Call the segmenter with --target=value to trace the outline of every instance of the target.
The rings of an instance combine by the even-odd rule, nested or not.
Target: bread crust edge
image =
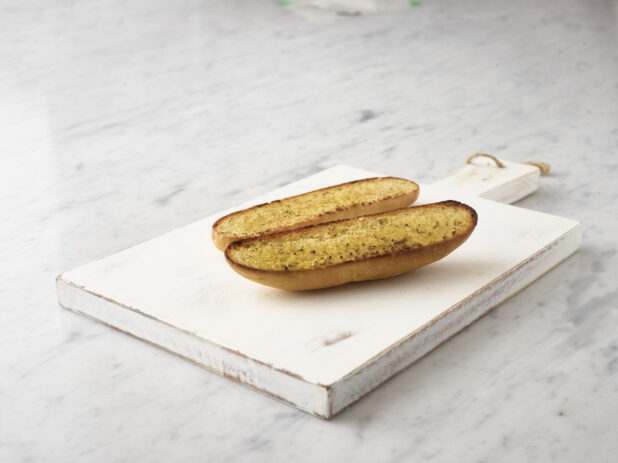
[[[212,227],[212,241],[219,250],[224,251],[232,242],[240,240],[263,236],[333,221],[343,220],[378,213],[391,211],[405,207],[415,202],[419,195],[421,189],[416,182],[398,177],[371,177],[314,190],[304,193],[261,204],[225,215],[217,220]],[[392,179],[403,180],[416,186],[415,191],[368,203],[356,203],[349,207],[336,211],[320,214],[311,219],[299,222],[289,226],[273,229],[257,234],[238,236],[232,237],[219,232],[217,228],[221,222],[231,216],[256,209],[272,203],[281,202],[287,199],[299,197],[345,185],[369,181],[376,181],[383,179]]]
[[[468,205],[453,201],[445,201],[416,207],[420,208],[447,203],[461,207],[465,207],[471,215],[473,223],[469,229],[445,240],[426,246],[391,254],[363,258],[352,261],[329,265],[312,269],[290,270],[270,270],[258,269],[235,262],[228,254],[231,247],[247,241],[262,239],[258,237],[233,242],[225,251],[226,260],[232,269],[242,276],[255,282],[280,289],[298,291],[328,288],[342,285],[350,282],[374,280],[391,277],[417,269],[437,261],[445,257],[456,249],[467,240],[477,225],[478,219],[476,211]],[[276,234],[283,235],[293,233],[297,230],[288,230]],[[304,229],[327,224],[319,224],[302,228]],[[372,215],[387,215],[393,211]]]

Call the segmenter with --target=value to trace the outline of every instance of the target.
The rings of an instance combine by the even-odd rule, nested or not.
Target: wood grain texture
[[[506,205],[438,186],[421,186],[419,205],[454,198],[469,204],[478,212],[479,222],[473,235],[454,253],[439,262],[402,276],[305,293],[290,293],[249,283],[230,269],[208,236],[213,223],[223,212],[62,275],[58,280],[58,299],[63,306],[172,351],[207,368],[323,418],[329,418],[410,364],[561,261],[577,249],[581,238],[579,225],[576,221]],[[258,203],[310,189],[376,174],[343,166],[332,168],[254,200]]]

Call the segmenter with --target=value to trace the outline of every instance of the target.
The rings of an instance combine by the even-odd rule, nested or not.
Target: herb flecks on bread
[[[214,223],[212,232],[213,240],[219,249],[224,249],[232,241],[310,225],[392,210],[406,206],[415,201],[418,196],[419,189],[417,184],[408,180],[391,177],[380,177],[346,183],[275,201],[227,215]]]
[[[445,202],[410,208],[335,222],[327,223],[236,242],[227,248],[226,256],[231,266],[242,275],[261,283],[286,289],[311,289],[338,285],[350,281],[358,281],[391,276],[423,266],[444,257],[466,240],[476,225],[477,217],[475,211],[468,206],[454,201]],[[315,278],[322,273],[323,279]]]

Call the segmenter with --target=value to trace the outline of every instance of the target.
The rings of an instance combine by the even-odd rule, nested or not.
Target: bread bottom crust
[[[458,234],[447,240],[427,246],[395,254],[377,256],[361,260],[348,262],[311,269],[285,271],[263,270],[247,267],[236,263],[228,258],[228,264],[238,273],[248,279],[264,285],[286,290],[311,290],[338,286],[351,282],[374,280],[396,276],[432,263],[445,257],[467,240],[474,228],[464,233]]]

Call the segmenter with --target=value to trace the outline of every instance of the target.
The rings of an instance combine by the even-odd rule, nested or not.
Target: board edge
[[[218,375],[253,389],[279,401],[326,420],[331,417],[328,406],[329,386],[310,382],[292,372],[287,371],[250,357],[240,352],[230,349],[168,324],[143,313],[81,287],[59,275],[56,279],[56,286],[58,302],[63,309],[73,312],[176,355]],[[148,330],[148,339],[143,335],[142,330]]]
[[[422,327],[387,348],[331,385],[329,389],[329,416],[334,417],[397,375],[453,337],[468,326],[521,291],[572,255],[579,249],[582,241],[582,227],[580,222],[575,222],[575,226],[532,256],[427,323]],[[506,290],[496,301],[491,300],[491,290],[501,283]],[[529,275],[525,273],[536,260],[541,262]],[[509,285],[509,277],[516,274],[523,274]],[[383,369],[389,366],[393,367],[388,372]],[[365,381],[368,377],[373,381]],[[362,384],[370,384],[363,388]]]

